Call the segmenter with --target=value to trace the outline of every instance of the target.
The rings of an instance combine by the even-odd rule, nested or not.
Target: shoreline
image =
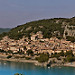
[[[22,59],[15,59],[9,58],[11,59],[4,58],[0,58],[0,60],[4,61],[17,62],[30,63],[32,63],[36,66],[42,66],[47,67],[47,62],[43,63],[39,63],[38,61],[34,60],[28,60],[24,59],[26,60]],[[51,64],[51,67],[58,66],[60,66],[71,67],[75,67],[75,62],[68,62],[70,63],[66,63],[62,65],[57,64],[59,65],[55,64]]]
[[[65,63],[64,66],[69,67],[75,67],[75,62],[68,62],[70,63]]]
[[[21,59],[16,59],[8,58],[10,59],[4,58],[5,59],[1,58],[0,59],[0,60],[4,61],[17,62],[28,63],[32,63],[36,66],[42,66],[46,67],[47,66],[47,62],[43,63],[39,63],[39,62],[35,60],[31,60]]]
[[[11,59],[3,58],[5,59],[1,58],[0,59],[0,60],[7,61],[16,62],[20,62],[31,63],[37,63],[39,61],[33,60],[28,60],[24,59],[26,60],[22,59],[15,59],[9,58]]]

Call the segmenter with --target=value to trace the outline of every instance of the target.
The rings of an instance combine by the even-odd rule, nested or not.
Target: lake
[[[47,68],[36,66],[34,64],[28,63],[12,62],[4,61],[0,61],[0,75],[14,75],[16,73],[23,73],[25,75],[75,75],[75,68],[71,67],[54,67],[49,69]]]

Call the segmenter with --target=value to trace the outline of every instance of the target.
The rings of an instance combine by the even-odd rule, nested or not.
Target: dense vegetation
[[[33,56],[34,54],[35,53],[31,50],[28,50],[27,53],[27,55],[29,55]]]
[[[19,39],[23,37],[23,36],[30,37],[31,35],[31,33],[35,33],[39,31],[42,31],[44,38],[49,38],[53,36],[55,36],[61,39],[63,35],[64,29],[64,27],[67,23],[67,25],[71,25],[75,26],[75,17],[71,18],[70,19],[68,18],[57,18],[51,19],[47,19],[36,21],[30,22],[16,27],[12,29],[7,33],[4,33],[0,35],[0,39],[2,39],[3,36],[8,35],[10,38],[18,40]],[[58,34],[59,31],[59,36]]]
[[[72,50],[68,51],[67,50],[65,54],[63,50],[59,53],[55,53],[51,55],[52,58],[56,57],[58,60],[60,56],[66,57],[64,59],[65,62],[71,62],[75,61],[75,57]]]
[[[71,42],[75,42],[75,37],[68,36],[66,37],[67,39],[68,42],[70,39]]]
[[[36,57],[36,61],[37,60],[42,63],[45,62],[47,62],[49,59],[49,54],[45,54],[44,53],[40,54],[40,57]]]
[[[52,35],[53,37],[52,32],[56,31],[60,31],[61,37],[63,33],[63,28],[61,28],[61,23],[56,23],[56,19],[49,19],[47,20],[41,20],[28,23],[25,24],[17,27],[13,29],[12,28],[8,35],[10,38],[17,39],[22,38],[23,34],[24,35],[28,37],[30,37],[30,33],[33,32],[31,33],[35,33],[39,31],[43,31],[42,32],[44,36],[44,38],[50,38]],[[14,36],[14,37],[13,38],[13,36]]]

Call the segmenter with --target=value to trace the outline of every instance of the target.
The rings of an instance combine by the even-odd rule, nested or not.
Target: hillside
[[[9,32],[10,30],[10,28],[0,28],[0,34],[4,32]]]
[[[10,38],[18,40],[18,39],[23,37],[24,36],[29,37],[30,39],[31,33],[35,33],[39,31],[42,31],[44,38],[49,38],[53,36],[55,36],[60,39],[64,37],[63,36],[65,33],[65,38],[66,36],[67,40],[70,40],[75,41],[71,39],[73,38],[74,40],[75,38],[75,36],[74,35],[72,36],[69,35],[67,30],[66,32],[65,30],[66,25],[69,26],[73,26],[73,28],[69,27],[70,30],[73,30],[73,35],[74,33],[75,35],[75,17],[71,18],[60,18],[46,19],[35,21],[30,22],[16,27],[12,29],[7,33],[1,34],[0,36],[2,36],[2,37],[6,35],[8,35]]]

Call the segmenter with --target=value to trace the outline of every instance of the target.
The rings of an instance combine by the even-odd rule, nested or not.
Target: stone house
[[[35,41],[36,40],[44,38],[43,37],[42,32],[41,31],[37,32],[37,33],[32,35],[31,38],[31,40]]]
[[[34,41],[38,39],[37,35],[33,35],[30,37],[32,38],[30,39]]]

